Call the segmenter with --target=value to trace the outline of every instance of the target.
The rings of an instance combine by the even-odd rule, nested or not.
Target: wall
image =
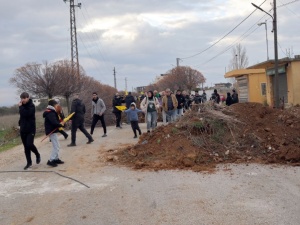
[[[255,74],[249,74],[248,77],[249,97],[248,95],[249,101],[250,102],[256,102],[264,104],[267,103],[267,98],[269,86],[267,83],[267,78],[265,73],[257,73]],[[266,83],[267,86],[266,89],[267,92],[265,96],[263,94],[262,96],[261,83]]]
[[[289,96],[288,103],[291,105],[295,105],[300,104],[300,61],[292,61],[287,68],[287,73],[288,91],[288,98]]]

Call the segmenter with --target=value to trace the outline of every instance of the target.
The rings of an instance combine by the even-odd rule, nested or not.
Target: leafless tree
[[[10,79],[10,83],[18,88],[20,93],[21,92],[25,91],[31,94],[35,95],[39,97],[46,97],[51,98],[59,93],[59,89],[57,86],[57,68],[51,64],[46,61],[42,64],[34,63],[27,63],[26,65],[19,68],[15,70],[14,76]]]
[[[246,50],[244,46],[243,48],[241,44],[237,44],[232,50],[232,57],[229,64],[229,71],[233,70],[246,68],[248,65],[248,56],[246,54]]]
[[[165,90],[166,88],[170,88],[173,90],[179,90],[177,89],[186,90],[192,90],[197,88],[200,84],[205,83],[205,78],[202,73],[190,67],[186,66],[179,66],[172,69],[165,74],[155,85],[156,88],[160,90]]]

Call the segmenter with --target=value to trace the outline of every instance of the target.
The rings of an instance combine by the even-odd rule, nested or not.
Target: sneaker
[[[107,137],[107,134],[103,134],[102,137]]]
[[[85,144],[91,144],[94,140],[95,139],[91,139]]]
[[[53,161],[48,160],[47,164],[48,166],[57,167],[57,164]]]
[[[135,134],[134,138],[138,138],[137,137]]]
[[[67,139],[69,135],[65,135],[64,138]]]
[[[39,164],[41,161],[41,157],[39,156],[37,157],[36,158],[36,164]]]
[[[27,163],[27,164],[24,168],[24,170],[26,170],[33,165],[31,164],[33,163]]]
[[[53,160],[52,162],[56,163],[57,164],[64,164],[64,161],[63,161],[58,158],[58,159]]]
[[[66,146],[71,147],[76,146],[76,144],[74,143],[70,143],[70,144]]]

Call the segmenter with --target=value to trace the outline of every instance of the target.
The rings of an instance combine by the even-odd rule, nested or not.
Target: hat
[[[50,106],[54,106],[53,107],[58,104],[55,100],[51,99],[51,101],[50,99],[48,103]]]

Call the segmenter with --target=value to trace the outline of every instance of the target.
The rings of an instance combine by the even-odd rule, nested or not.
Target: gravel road
[[[119,130],[113,127],[108,127],[108,137],[101,138],[102,128],[97,127],[93,136],[95,140],[91,145],[85,145],[86,139],[82,133],[78,132],[77,146],[72,148],[66,147],[70,140],[65,140],[60,136],[61,152],[61,158],[66,163],[55,168],[48,167],[46,163],[50,155],[51,145],[47,140],[41,142],[39,137],[35,142],[42,156],[42,161],[40,165],[35,165],[27,172],[22,172],[25,165],[25,159],[22,146],[18,146],[13,149],[0,154],[0,225],[7,225],[31,224],[36,225],[58,224],[77,225],[81,224],[110,225],[177,225],[181,224],[210,225],[241,225],[246,224],[291,225],[300,224],[300,167],[293,167],[251,164],[247,165],[228,165],[220,166],[215,174],[206,174],[187,171],[160,171],[156,172],[142,171],[134,171],[130,169],[113,165],[106,162],[106,152],[110,150],[136,143],[129,125],[124,125],[123,129]],[[47,171],[54,171],[77,180],[81,183],[72,180]],[[141,129],[145,131],[145,125],[141,123]],[[1,172],[3,171],[21,171],[19,172]]]

